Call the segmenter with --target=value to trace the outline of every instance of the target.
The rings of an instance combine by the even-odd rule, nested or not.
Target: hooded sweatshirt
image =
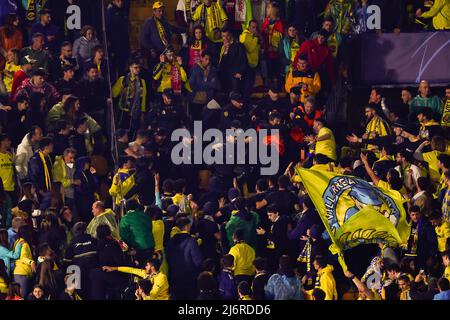
[[[338,296],[337,297],[336,284],[332,271],[333,272],[334,269],[332,265],[327,265],[326,267],[318,271],[317,275],[316,280],[315,288],[319,288],[325,292],[325,300],[337,300]],[[312,290],[310,290],[309,293],[312,294]]]
[[[232,237],[234,232],[239,229],[243,229],[245,236],[245,242],[249,245],[254,249],[256,249],[257,242],[256,235],[256,229],[259,224],[259,215],[254,212],[249,211],[245,210],[233,210],[232,215],[229,221],[226,225],[227,236],[231,248],[234,244]]]

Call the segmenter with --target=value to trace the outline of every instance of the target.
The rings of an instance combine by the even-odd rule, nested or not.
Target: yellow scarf
[[[166,33],[162,24],[159,20],[155,18],[155,21],[158,32],[159,35],[161,40],[165,47],[167,47],[168,43],[167,37]]]
[[[194,50],[201,50],[202,48],[202,40],[196,40],[192,43],[191,48]]]
[[[51,183],[51,179],[49,171],[47,165],[45,157],[42,151],[39,151],[39,155],[41,160],[43,164],[45,177],[46,190],[49,191],[50,191]]]

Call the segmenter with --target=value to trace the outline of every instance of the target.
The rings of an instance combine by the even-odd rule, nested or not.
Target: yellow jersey
[[[10,152],[4,153],[0,153],[0,176],[3,182],[4,190],[9,192],[10,191],[14,191],[15,187],[14,174],[14,165],[13,156]]]
[[[330,138],[322,141],[317,141],[316,143],[315,150],[315,154],[322,154],[335,161],[337,160],[336,151],[336,144],[333,132],[328,128],[324,127],[322,127],[317,134],[318,138],[328,134],[330,135]]]
[[[234,258],[234,275],[244,275],[253,276],[256,270],[253,264],[255,257],[255,251],[252,247],[245,243],[241,242],[236,244],[231,248],[229,252]]]

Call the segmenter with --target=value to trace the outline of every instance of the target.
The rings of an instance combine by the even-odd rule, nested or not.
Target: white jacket
[[[26,134],[19,145],[18,146],[16,154],[16,158],[15,165],[16,170],[19,180],[23,180],[27,177],[28,169],[28,163],[31,158],[34,154],[32,146],[29,138],[29,134]]]

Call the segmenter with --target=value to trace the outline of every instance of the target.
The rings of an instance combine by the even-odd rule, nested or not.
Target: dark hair
[[[308,195],[304,195],[302,198],[302,201],[304,205],[306,205],[307,208],[310,209],[314,208],[314,204],[312,200]]]
[[[191,223],[189,219],[185,217],[181,217],[176,220],[176,226],[180,229],[182,229],[186,226],[191,224],[189,223]]]
[[[162,264],[161,260],[157,258],[152,258],[148,260],[147,259],[147,263],[151,264],[157,271],[159,271]]]
[[[151,291],[153,286],[150,280],[148,279],[140,279],[138,282],[138,287],[141,288],[146,295],[149,295]]]
[[[327,266],[327,262],[325,258],[321,256],[316,256],[314,260],[315,261],[316,261],[320,268],[325,268]]]
[[[93,63],[89,63],[87,67],[86,68],[85,74],[86,72],[86,74],[89,73],[90,70],[93,69],[98,70],[98,67]]]
[[[93,26],[89,25],[86,25],[81,28],[80,33],[82,36],[86,36],[87,31],[92,30],[95,36],[95,30]]]
[[[241,281],[238,285],[237,289],[238,291],[241,295],[251,295],[251,288],[248,282],[246,281]]]
[[[68,46],[72,46],[72,43],[69,41],[65,41],[61,43],[60,48],[62,48]]]
[[[18,238],[21,238],[24,239],[31,247],[34,243],[34,231],[32,226],[28,225],[22,225],[24,226],[20,226],[18,230]]]
[[[408,284],[411,282],[410,278],[405,274],[401,275],[398,279],[399,280],[401,280]]]
[[[448,257],[446,258],[450,259],[450,250],[448,249],[442,253],[441,256],[444,257]]]
[[[224,27],[219,31],[222,33],[231,33],[231,31],[228,27]]]
[[[61,69],[63,73],[71,70],[74,71],[75,67],[72,64],[68,63],[66,64],[64,64],[61,68]]]
[[[214,277],[211,272],[205,271],[200,273],[197,279],[197,285],[199,290],[202,291],[216,291],[217,289],[217,283]]]
[[[323,22],[328,21],[334,23],[334,20],[332,16],[326,16],[323,18]]]
[[[214,259],[210,258],[206,258],[202,263],[201,267],[202,271],[207,271],[213,273],[215,272],[216,267],[216,263]]]
[[[312,296],[313,296],[315,300],[319,300],[320,301],[325,300],[326,296],[325,292],[319,288],[315,288],[314,290],[313,288]]]
[[[174,182],[172,179],[167,179],[163,181],[162,185],[162,189],[163,191],[168,193],[173,194]]]
[[[256,181],[256,186],[257,186],[259,190],[263,192],[268,190],[268,183],[266,179],[261,178]]]
[[[144,209],[142,205],[135,199],[128,199],[126,202],[126,210],[129,211],[140,211]]]
[[[75,129],[75,130],[79,128],[79,127],[87,122],[87,118],[83,117],[79,117],[77,118],[76,118],[73,124],[73,125]]]
[[[39,37],[43,38],[44,40],[45,38],[45,37],[42,33],[38,32],[36,33],[34,33],[32,37],[33,40]]]
[[[163,212],[162,211],[159,207],[155,205],[150,205],[152,206],[147,207],[146,211],[149,214],[153,221],[160,220],[161,220],[163,216]]]
[[[419,177],[417,180],[417,184],[421,190],[428,190],[430,186],[430,180],[426,177]]]
[[[303,61],[308,61],[308,58],[306,54],[300,54],[298,58],[298,61],[302,60]]]
[[[256,257],[253,262],[254,267],[255,265],[256,270],[262,270],[266,269],[267,265],[267,259],[264,257]]]
[[[184,188],[185,188],[186,184],[186,180],[184,179],[177,179],[174,183],[173,188],[175,193],[182,193]]]
[[[23,95],[19,95],[16,99],[16,103],[19,104],[17,103],[29,102],[29,98],[27,96]]]
[[[229,268],[233,267],[234,263],[234,256],[230,254],[227,254],[222,257],[222,266],[225,268]]]
[[[384,149],[386,154],[389,155],[394,155],[396,150],[395,146],[391,145],[386,145],[382,148]]]
[[[415,205],[414,205],[410,207],[409,211],[410,213],[412,212],[416,212],[421,213],[421,210],[419,206]]]
[[[270,204],[267,208],[267,212],[270,213],[275,213],[280,214],[279,208],[277,204]]]
[[[100,240],[104,240],[108,237],[111,236],[111,230],[109,226],[105,224],[101,224],[97,227],[96,231],[97,239]]]
[[[16,20],[18,17],[18,15],[14,13],[10,13],[4,18],[5,34],[6,38],[11,38],[14,34],[15,31],[19,29],[12,24],[16,21]]]
[[[435,150],[441,152],[445,152],[446,150],[446,141],[444,137],[440,136],[434,136],[431,140],[430,147],[431,145],[432,150]]]
[[[41,149],[42,149],[48,146],[53,144],[53,140],[49,137],[43,137],[39,143],[40,150]]]
[[[393,263],[391,264],[386,267],[386,271],[392,271],[398,273],[402,270],[401,269],[399,265],[395,263]]]
[[[438,286],[441,291],[448,291],[450,288],[450,283],[448,279],[446,278],[440,278],[438,281]]]
[[[238,241],[244,241],[245,239],[245,234],[244,229],[240,229],[240,228],[236,230],[235,231],[233,235],[236,240],[236,241],[240,242]]]
[[[447,169],[450,169],[450,155],[443,153],[442,153],[437,156],[438,161],[442,162],[443,166]]]
[[[0,229],[0,246],[2,246],[6,248],[7,249],[9,249],[8,234],[7,230],[5,229]]]
[[[278,179],[278,184],[279,188],[287,189],[290,184],[290,178],[286,175],[281,175]]]

